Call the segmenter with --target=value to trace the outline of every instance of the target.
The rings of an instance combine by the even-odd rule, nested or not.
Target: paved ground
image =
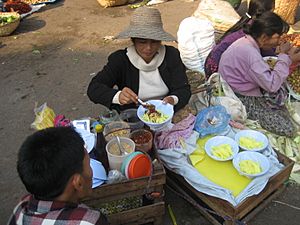
[[[101,8],[96,0],[78,0],[68,1],[60,0],[55,4],[49,5],[38,12],[22,20],[20,26],[12,36],[0,38],[0,101],[1,107],[0,144],[0,203],[0,224],[5,224],[14,206],[26,191],[18,178],[15,167],[16,163],[16,154],[21,143],[25,137],[33,132],[30,126],[34,119],[33,109],[36,101],[40,104],[47,102],[57,113],[65,115],[71,119],[76,119],[89,116],[97,116],[100,111],[100,107],[92,104],[86,96],[86,89],[93,73],[101,69],[106,62],[109,53],[128,45],[128,41],[104,41],[103,36],[117,35],[128,23],[132,10],[125,6],[105,9]],[[175,35],[179,24],[182,19],[191,15],[198,5],[199,1],[194,2],[181,0],[175,0],[156,6],[161,11],[166,30]],[[272,203],[260,214],[256,218],[251,224],[297,225],[300,220],[300,211],[291,207],[277,203]],[[177,218],[178,224],[208,224],[203,217],[186,202],[167,190],[166,202],[171,205]],[[282,194],[278,200],[288,204],[299,206],[300,186],[289,186],[287,190]],[[163,224],[172,224],[167,213]]]

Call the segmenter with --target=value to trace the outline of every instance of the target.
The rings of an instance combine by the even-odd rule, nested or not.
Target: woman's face
[[[142,57],[146,63],[150,63],[152,59],[153,59],[161,45],[161,41],[153,40],[149,39],[145,39],[135,38],[133,41],[135,48],[140,57]]]
[[[272,48],[276,48],[279,44],[280,39],[280,35],[278,34],[274,34],[270,37],[264,34],[258,39],[258,41],[260,48],[261,48],[265,50],[272,49]]]

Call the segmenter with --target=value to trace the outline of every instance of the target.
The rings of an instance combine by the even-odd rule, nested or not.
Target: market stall
[[[178,143],[177,148],[173,146],[176,139],[169,137],[169,142],[163,144],[172,146],[172,147],[158,147],[163,145],[156,139],[159,156],[167,170],[167,185],[178,195],[182,197],[190,203],[197,209],[213,224],[237,224],[239,221],[241,225],[249,221],[253,216],[264,208],[267,204],[284,190],[285,182],[289,179],[294,163],[291,159],[273,149],[269,144],[261,149],[258,154],[264,155],[270,163],[270,167],[267,172],[258,177],[250,176],[244,176],[238,173],[231,160],[226,161],[215,160],[208,153],[206,147],[206,143],[216,135],[206,135],[204,131],[206,127],[202,127],[203,130],[193,131],[189,137],[181,139]],[[232,141],[238,130],[228,126],[217,135],[231,137]],[[161,131],[176,136],[171,130],[167,131]],[[158,132],[157,136],[162,136],[161,132]],[[240,148],[238,151],[246,153]]]

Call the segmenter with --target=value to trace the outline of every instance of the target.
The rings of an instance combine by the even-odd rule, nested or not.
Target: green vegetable
[[[218,158],[222,159],[226,159],[232,156],[233,154],[232,148],[231,148],[230,144],[220,144],[222,145],[214,146],[212,148],[212,154]]]
[[[11,15],[9,16],[1,16],[0,14],[0,26],[4,26],[2,25],[8,24],[13,22],[18,18],[16,17]]]
[[[239,144],[240,146],[251,150],[254,149],[260,148],[263,147],[263,142],[258,141],[253,138],[249,137],[241,137],[239,140]]]
[[[253,160],[243,160],[239,162],[240,170],[245,173],[247,174],[251,174],[252,175],[260,173],[262,170],[258,162],[254,162]]]

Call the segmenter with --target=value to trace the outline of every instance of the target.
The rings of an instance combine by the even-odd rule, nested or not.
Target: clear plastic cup
[[[135,143],[129,138],[124,137],[120,137],[120,143],[125,151],[128,152],[125,154],[120,152],[117,142],[117,139],[115,138],[112,139],[107,143],[106,148],[108,159],[110,170],[116,169],[115,170],[121,171],[121,166],[124,160],[130,153],[135,151]]]
[[[104,137],[107,142],[114,138],[116,136],[122,137],[126,137],[129,138],[131,129],[130,128],[129,124],[125,122],[121,121],[116,121],[109,123],[105,125],[103,132]]]

